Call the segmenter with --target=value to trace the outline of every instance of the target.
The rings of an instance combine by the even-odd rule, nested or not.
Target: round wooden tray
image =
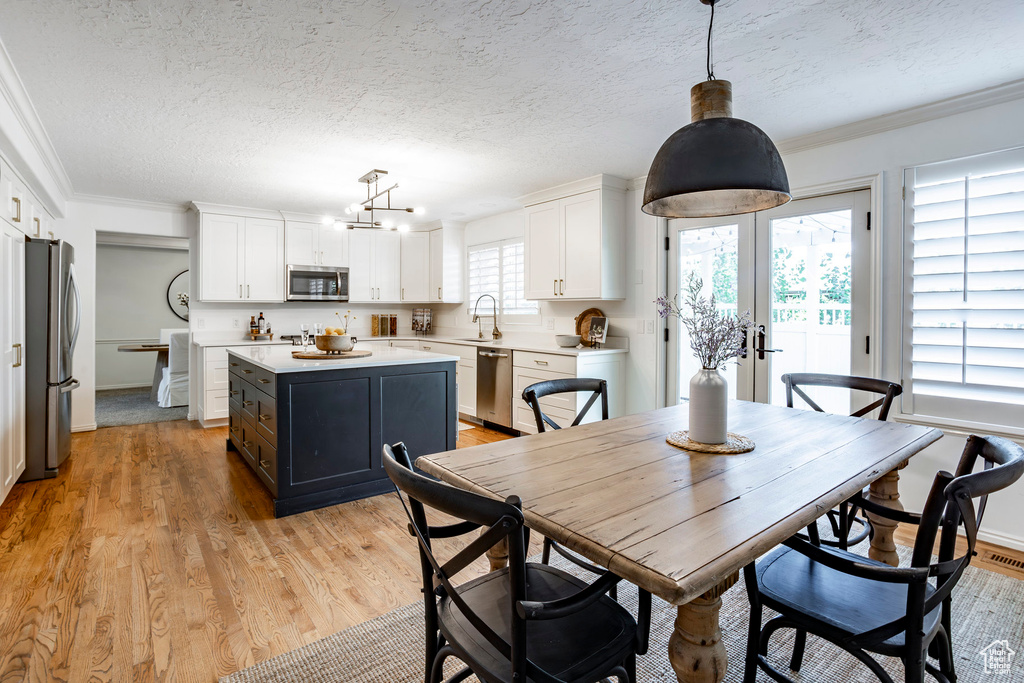
[[[586,347],[593,347],[593,342],[589,339],[590,325],[590,319],[594,317],[606,317],[604,313],[599,309],[595,308],[588,308],[581,313],[575,318],[576,328],[575,326],[576,334],[581,335],[581,344]]]
[[[671,445],[685,450],[705,453],[720,454],[736,454],[748,452],[754,450],[755,444],[750,438],[733,433],[727,433],[727,441],[722,444],[707,444],[691,440],[687,430],[672,432],[665,440]]]
[[[338,360],[368,357],[372,355],[372,350],[354,350],[350,351],[331,353],[316,351],[311,351],[307,352],[297,351],[292,351],[292,357],[298,359],[321,360]]]

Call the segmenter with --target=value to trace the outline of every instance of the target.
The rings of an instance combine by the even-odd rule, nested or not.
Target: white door
[[[276,220],[257,218],[247,218],[245,234],[245,299],[257,302],[284,302],[284,222]]]
[[[202,214],[200,256],[200,300],[205,301],[238,301],[244,298],[244,278],[245,256],[243,252],[245,227],[245,219],[241,217],[212,214]]]
[[[559,213],[559,201],[553,201],[525,208],[526,282],[526,299],[553,299],[559,297],[558,288],[561,277],[561,245]]]
[[[603,242],[601,232],[601,190],[592,191],[560,200],[560,208],[562,228],[561,247],[562,273],[559,284],[560,297],[579,299],[592,299],[601,297],[601,269],[595,265],[604,262],[601,251]]]
[[[319,224],[306,222],[288,221],[286,225],[285,234],[286,264],[293,265],[318,265],[320,253],[318,236],[320,228]]]
[[[402,234],[400,240],[401,262],[401,300],[405,302],[427,302],[430,296],[430,232],[410,232]]]
[[[350,259],[349,274],[349,302],[369,302],[376,299],[376,290],[373,283],[373,245],[374,231],[365,229],[353,229],[348,231],[349,235],[348,243]]]
[[[434,303],[444,301],[444,236],[443,229],[430,231],[429,234],[429,292],[428,301]]]
[[[388,302],[401,302],[401,234],[393,231],[379,231],[374,233],[374,284],[377,289],[377,300]]]
[[[697,273],[704,282],[703,295],[715,294],[718,310],[737,312],[749,311],[756,328],[748,336],[749,354],[724,370],[731,398],[786,405],[782,374],[794,372],[870,375],[875,343],[870,339],[871,236],[867,229],[868,191],[858,191],[794,201],[771,211],[724,218],[670,221],[669,292],[678,292],[682,304],[689,273]],[[689,378],[699,369],[683,326],[671,320],[667,402],[671,404],[687,397]],[[818,394],[823,408],[839,413],[850,412],[851,395],[836,389],[829,398]]]
[[[324,266],[339,267],[349,267],[348,244],[350,231],[344,228],[337,228],[332,225],[320,226],[319,233],[319,264]]]

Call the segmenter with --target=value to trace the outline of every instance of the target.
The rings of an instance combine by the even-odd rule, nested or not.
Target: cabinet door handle
[[[263,378],[258,378],[257,381],[262,384],[269,384],[270,382],[271,381]]]
[[[323,265],[324,261],[324,252],[322,251],[320,251],[320,265]]]
[[[260,414],[258,416],[259,421],[263,422],[272,419],[272,415]]]
[[[242,284],[239,284],[239,297],[240,299],[243,298],[243,288]]]
[[[18,360],[11,366],[15,368],[22,366],[22,343],[17,343],[12,346],[12,350],[17,350],[17,356]]]
[[[548,361],[540,360],[535,359],[535,363],[539,365],[543,365],[545,366],[549,364]]]
[[[440,300],[443,298],[442,293],[442,289],[440,286],[438,289],[438,300]]]
[[[262,468],[267,469],[269,465],[269,461],[268,461],[261,459],[259,461],[259,466]]]
[[[253,405],[254,402],[252,401],[247,401],[243,400],[242,403],[243,406],[249,406]]]
[[[558,295],[558,291],[557,288],[558,284],[558,280],[554,278],[553,283],[553,295]]]
[[[243,447],[248,448],[252,446],[254,442],[242,440],[242,443]]]
[[[252,374],[253,372],[253,370],[247,369],[243,369],[242,372],[246,374]]]
[[[229,366],[234,367],[238,367],[240,364],[236,362],[231,362],[230,361]]]
[[[12,218],[13,222],[21,223],[21,213],[22,215],[21,206],[21,199],[18,197],[12,197],[12,201],[16,207],[17,210],[16,215],[17,216]]]
[[[246,284],[246,298],[251,298],[251,285]]]
[[[564,280],[559,279],[559,295],[564,295],[564,288],[563,290],[564,284]]]
[[[231,427],[229,432],[236,433],[239,431],[238,427]]]
[[[401,288],[401,297],[404,302],[405,299],[405,295],[404,288]]]
[[[40,218],[37,217],[33,219],[36,225],[36,235],[39,236],[41,235],[41,222]]]
[[[229,393],[229,395],[238,395],[240,392],[237,390],[230,390]]]

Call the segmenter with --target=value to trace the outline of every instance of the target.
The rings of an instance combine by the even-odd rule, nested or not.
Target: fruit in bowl
[[[348,335],[333,333],[317,335],[313,338],[317,349],[330,353],[338,353],[353,350],[355,343],[355,339]]]

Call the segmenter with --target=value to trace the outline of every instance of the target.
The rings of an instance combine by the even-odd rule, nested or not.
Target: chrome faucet
[[[480,316],[477,312],[480,300],[485,297],[491,298],[494,303],[493,313],[494,325],[492,332],[492,339],[501,339],[502,334],[498,328],[498,303],[492,295],[484,293],[476,300],[473,311],[472,322],[478,322],[478,338],[483,340],[482,327],[480,321]]]

